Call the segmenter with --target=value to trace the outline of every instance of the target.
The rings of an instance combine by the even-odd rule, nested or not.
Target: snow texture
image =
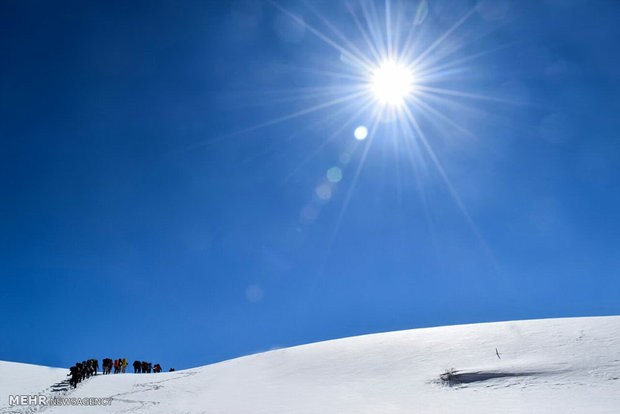
[[[274,414],[294,414],[461,413],[620,413],[620,317],[603,317],[536,320],[467,325],[411,330],[354,337],[271,351],[197,368],[169,373],[100,375],[79,384],[76,390],[54,391],[50,386],[63,380],[68,371],[0,361],[0,412],[91,413],[110,413],[143,412],[147,413]],[[112,405],[96,407],[8,407],[8,394],[40,393],[77,397],[113,397]]]

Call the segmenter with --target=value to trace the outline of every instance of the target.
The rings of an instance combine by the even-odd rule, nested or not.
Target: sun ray
[[[325,69],[319,69],[313,68],[304,67],[300,68],[294,68],[295,71],[308,73],[343,79],[354,81],[361,83],[365,82],[367,80],[362,74],[358,73],[347,73],[327,70]]]
[[[299,24],[304,25],[304,27],[317,37],[340,52],[342,54],[353,60],[358,64],[367,69],[372,68],[372,62],[363,55],[361,56],[357,56],[353,53],[312,26],[308,24],[300,18],[277,3],[272,0],[267,0],[277,8]]]
[[[293,102],[300,103],[306,101],[315,101],[318,99],[323,99],[333,97],[341,96],[345,93],[349,94],[354,93],[360,89],[359,87],[355,88],[342,89],[341,91],[328,90],[312,92],[308,91],[304,93],[298,93],[296,94],[292,91],[280,95],[272,94],[270,98],[268,94],[256,96],[253,100],[247,100],[241,107],[263,106],[267,104],[272,105],[284,104]]]
[[[350,4],[350,2],[346,2],[346,6],[349,12],[352,17],[354,22],[371,53],[373,57],[374,57],[376,61],[380,61],[382,58],[379,53],[375,45],[370,38],[368,34],[364,29],[359,19]]]
[[[408,108],[405,108],[405,112],[422,144],[427,153],[448,189],[458,207],[472,230],[481,243],[484,247],[493,263],[497,266],[497,262],[491,249],[486,240],[472,218],[440,162],[415,118]]]
[[[393,39],[391,27],[391,13],[390,0],[384,0],[385,8],[385,18],[386,36],[387,54],[387,58],[391,60],[393,57],[392,39]]]
[[[350,202],[358,180],[371,147],[376,135],[377,128],[380,122],[381,114],[385,108],[384,107],[376,108],[372,125],[369,135],[368,140],[354,174],[350,187],[349,187],[337,218],[330,240],[329,245],[332,245],[335,240],[344,216]]]
[[[529,103],[516,101],[500,98],[465,92],[442,88],[419,85],[416,89],[421,92],[426,92],[438,94],[443,95],[447,95],[470,99],[479,100],[489,101],[503,103],[513,105],[530,105]]]
[[[482,51],[459,59],[454,59],[441,65],[430,66],[427,70],[425,65],[421,65],[416,68],[416,72],[418,76],[422,81],[429,76],[436,74],[444,70],[459,66],[463,64],[474,60],[479,58],[511,47],[515,43],[510,43],[491,49]]]
[[[299,135],[320,127],[324,130],[331,122],[335,122],[339,119],[340,115],[350,112],[352,106],[357,106],[357,103],[349,103],[335,111],[330,113],[316,121],[309,123],[305,123],[303,128],[297,130],[286,138],[289,141],[296,139]],[[342,125],[325,140],[321,144],[318,149],[314,151],[311,155],[307,157],[290,173],[282,180],[286,183],[294,174],[297,171],[314,156],[318,155],[321,149],[324,149],[327,144],[335,138],[348,126],[349,126],[362,111],[362,109],[368,109],[373,103],[369,98],[367,101],[367,105],[352,115],[349,115],[349,118],[346,123]],[[281,144],[276,141],[272,141],[270,145],[270,150]]]
[[[294,112],[290,114],[279,117],[245,129],[238,132],[239,133],[249,132],[261,128],[296,118],[300,116],[305,115],[340,104],[361,97],[367,93],[364,91],[359,91],[330,101],[315,105],[311,107]]]
[[[380,61],[388,58],[385,52],[385,47],[381,30],[376,27],[377,15],[373,2],[366,2],[362,1],[361,4],[363,14],[367,25],[375,43],[376,47],[379,52],[380,56]],[[373,13],[372,17],[370,12],[367,7],[368,3],[372,7]]]
[[[421,157],[419,145],[418,145],[410,125],[402,122],[398,124],[401,130],[402,136],[410,138],[404,140],[404,145],[408,156],[406,157],[409,161],[412,171],[413,180],[414,180],[417,193],[420,198],[428,231],[431,238],[431,242],[434,252],[438,257],[438,247],[427,195],[422,184],[421,175],[422,171],[420,167],[426,168],[426,163],[424,157]]]
[[[367,64],[366,68],[372,67],[373,63],[371,59],[369,58],[361,51],[340,31],[314,8],[307,4],[307,6],[321,22],[339,38],[344,43],[345,49],[349,48],[352,53],[362,60]]]
[[[419,26],[414,22],[414,24],[411,24],[409,29],[405,40],[400,53],[405,59],[408,59],[415,54],[414,38],[416,42],[420,42],[419,41],[420,36],[415,37],[415,35]]]
[[[188,151],[203,147],[207,145],[213,144],[232,137],[237,136],[270,126],[272,126],[301,116],[306,115],[349,101],[356,99],[368,93],[365,91],[359,91],[340,98],[336,99],[304,109],[267,121],[230,133],[211,138],[201,142],[184,147],[183,151]]]
[[[312,152],[305,158],[301,162],[286,178],[285,181],[287,181],[293,176],[305,165],[314,158],[331,142],[335,139],[339,137],[342,132],[353,123],[358,116],[369,108],[374,102],[369,99],[366,103],[359,108],[356,112],[349,116],[349,118],[337,129],[332,133]]]
[[[467,47],[472,47],[471,41],[464,41],[461,37],[459,44],[451,43],[449,49],[445,48],[441,49],[418,62],[416,67],[421,72],[425,72],[442,66],[445,64],[449,64],[457,66],[471,59],[466,56],[463,58],[454,58],[453,56]],[[508,46],[504,45],[503,46],[495,47],[491,50],[474,53],[470,56],[478,57],[493,52],[498,51]]]
[[[337,25],[325,17],[313,3],[301,0],[313,24],[305,21],[277,0],[267,0],[280,12],[305,28],[310,35],[339,53],[339,59],[319,59],[306,65],[280,65],[285,70],[330,82],[324,86],[308,86],[281,91],[275,90],[266,91],[267,103],[275,105],[294,103],[297,110],[233,133],[237,135],[316,113],[326,113],[321,117],[315,117],[288,137],[289,141],[316,128],[329,129],[284,179],[288,180],[343,134],[360,117],[366,114],[364,129],[367,133],[367,142],[356,144],[355,148],[362,151],[355,166],[351,164],[352,175],[346,186],[329,242],[330,247],[337,237],[345,217],[374,148],[381,146],[384,150],[379,156],[394,157],[398,202],[405,184],[418,194],[435,251],[437,247],[429,195],[424,183],[436,174],[470,227],[492,257],[491,251],[463,202],[434,149],[438,140],[447,135],[457,140],[477,137],[466,124],[461,124],[466,117],[452,118],[451,111],[471,108],[471,100],[517,104],[524,104],[510,99],[473,92],[465,85],[458,90],[447,87],[473,73],[470,62],[510,46],[506,45],[471,53],[474,46],[465,25],[477,10],[473,6],[446,28],[435,32],[424,21],[436,21],[434,17],[418,16],[429,12],[419,8],[429,6],[420,2],[413,21],[404,4],[388,0],[362,0],[354,5],[349,0],[345,3],[346,15],[350,15],[357,38],[350,36],[343,25]],[[413,177],[402,174],[411,170]]]
[[[452,126],[459,131],[468,136],[472,138],[476,136],[473,133],[442,113],[431,106],[422,100],[415,96],[411,97],[416,104],[416,105],[428,114],[429,112],[432,116],[427,115],[427,118],[433,122],[433,116],[440,119],[445,122]]]
[[[415,66],[419,63],[430,53],[434,50],[440,45],[457,29],[472,16],[476,9],[474,7],[462,17],[449,29],[413,60],[412,65]],[[413,57],[407,52],[405,52],[405,56],[409,58]]]

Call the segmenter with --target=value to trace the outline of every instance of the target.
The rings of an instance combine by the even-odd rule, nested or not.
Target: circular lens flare
[[[367,137],[368,133],[368,131],[366,127],[364,126],[360,126],[356,128],[354,132],[354,135],[357,140],[363,140]]]
[[[395,106],[402,105],[406,97],[410,95],[413,89],[414,76],[411,70],[406,66],[393,61],[385,61],[372,73],[371,89],[375,97],[382,103]]]

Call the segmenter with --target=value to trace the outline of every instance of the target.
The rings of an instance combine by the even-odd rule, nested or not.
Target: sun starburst
[[[413,91],[414,83],[414,73],[412,69],[403,64],[390,60],[388,60],[380,63],[378,67],[373,71],[370,77],[370,88],[375,98],[382,104],[394,106],[404,105],[407,99]]]
[[[406,8],[409,3],[384,0],[383,12],[379,12],[378,2],[373,0],[361,0],[357,3],[347,3],[347,9],[354,25],[352,32],[346,29],[347,25],[336,24],[325,17],[310,5],[305,3],[314,25],[275,0],[267,0],[277,9],[306,32],[313,35],[340,54],[340,60],[324,66],[310,64],[296,70],[326,77],[329,82],[300,90],[287,90],[287,99],[298,104],[306,100],[311,103],[292,112],[238,132],[245,132],[319,112],[326,113],[314,124],[326,131],[326,125],[339,124],[301,164],[303,165],[349,128],[362,151],[349,183],[335,228],[335,234],[346,210],[378,131],[381,131],[382,142],[393,142],[393,147],[409,158],[414,174],[419,174],[422,169],[434,166],[460,209],[476,233],[481,237],[434,149],[433,135],[426,130],[429,126],[445,135],[470,137],[470,131],[446,112],[458,108],[468,109],[472,100],[502,101],[496,98],[442,86],[441,81],[454,86],[450,74],[457,73],[464,64],[493,51],[478,51],[470,55],[456,54],[466,43],[461,40],[451,44],[449,40],[475,12],[475,7],[464,13],[443,31],[433,29],[422,35],[421,28],[429,12],[427,2],[422,0],[409,16],[406,10],[392,10],[394,6]],[[304,211],[318,211],[334,192],[324,190],[337,184],[332,182],[322,183],[318,204],[304,207]],[[339,170],[346,171],[347,163],[354,158],[351,152],[339,154]],[[422,200],[426,203],[422,188],[418,185]],[[325,61],[324,56],[316,59],[317,63]],[[304,215],[316,219],[317,214]]]

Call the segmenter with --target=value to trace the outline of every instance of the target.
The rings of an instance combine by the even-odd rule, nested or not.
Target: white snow
[[[27,364],[12,362],[0,361],[0,413],[8,406],[9,399],[9,395],[44,395],[49,394],[53,385],[59,383],[68,378],[67,376],[68,370],[63,368],[56,368]]]
[[[77,389],[58,394],[73,397],[112,397],[112,405],[97,407],[41,407],[45,413],[119,413],[124,412],[241,414],[319,413],[323,414],[406,413],[620,413],[620,316],[604,317],[536,320],[453,326],[376,334],[317,343],[258,354],[211,365],[172,373],[99,375],[78,385]],[[39,392],[46,380],[50,385],[58,379],[48,368],[0,362],[0,412],[20,412],[28,407],[8,407],[8,394]],[[465,382],[451,386],[441,383],[440,374],[453,367]]]

